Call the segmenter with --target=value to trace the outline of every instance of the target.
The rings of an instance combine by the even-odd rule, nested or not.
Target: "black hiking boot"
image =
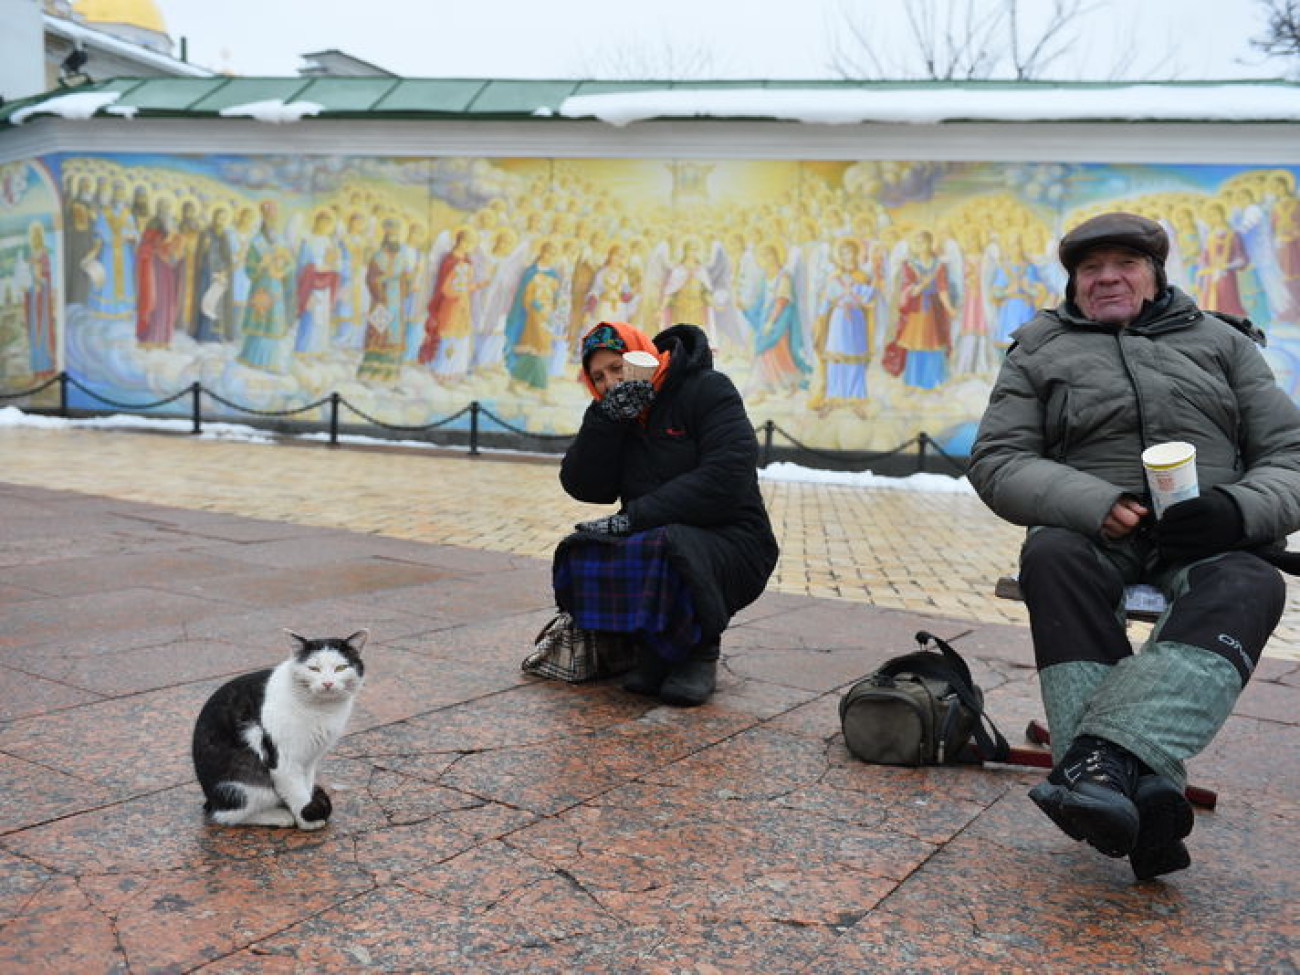
[[[1125,857],[1134,849],[1140,826],[1139,812],[1133,800],[1140,773],[1147,770],[1141,761],[1120,746],[1101,738],[1085,735],[1075,739],[1067,753],[1044,782],[1030,790],[1029,796],[1054,823],[1073,839],[1085,841],[1108,857]]]
[[[1169,779],[1154,773],[1140,775],[1133,799],[1140,817],[1140,825],[1135,844],[1130,854],[1130,863],[1135,877],[1142,881],[1189,867],[1192,859],[1183,840],[1191,831],[1194,824],[1194,812],[1183,792]]]
[[[666,704],[681,707],[694,707],[704,704],[716,690],[718,661],[720,656],[720,642],[715,637],[692,648],[686,660],[673,664],[659,689],[660,700]]]

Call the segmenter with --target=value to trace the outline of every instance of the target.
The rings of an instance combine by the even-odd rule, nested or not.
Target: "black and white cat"
[[[328,794],[314,782],[320,761],[341,736],[364,678],[365,667],[360,655],[370,631],[363,629],[345,638],[308,639],[286,630],[295,644],[291,656],[275,667],[237,677],[216,690],[202,708],[193,731],[192,754],[196,774],[207,800],[203,808],[212,822],[224,825],[294,826],[309,831],[325,826],[333,809]]]

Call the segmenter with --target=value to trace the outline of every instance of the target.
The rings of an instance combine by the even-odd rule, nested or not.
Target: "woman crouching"
[[[558,546],[552,570],[556,599],[582,629],[634,634],[639,645],[637,662],[623,688],[678,706],[697,706],[707,701],[715,689],[721,636],[733,615],[760,596],[776,564],[779,551],[757,482],[758,442],[737,389],[727,376],[715,370],[705,333],[693,324],[677,324],[650,338],[629,324],[603,322],[589,330],[582,342],[583,379],[594,397],[561,464],[561,485],[576,501],[621,505],[616,514],[582,523]],[[624,379],[624,352],[650,352],[658,361],[651,379]]]

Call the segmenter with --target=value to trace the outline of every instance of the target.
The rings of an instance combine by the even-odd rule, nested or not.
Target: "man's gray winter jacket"
[[[1123,494],[1150,501],[1140,457],[1147,446],[1176,439],[1195,445],[1201,491],[1222,485],[1242,509],[1247,546],[1284,542],[1287,535],[1300,529],[1300,410],[1280,388],[1255,342],[1264,336],[1247,323],[1234,324],[1199,309],[1187,294],[1170,287],[1128,327],[1107,326],[1084,318],[1072,302],[1041,313],[1015,333],[973,446],[969,480],[985,503],[1002,518],[1016,524],[1058,526],[1096,537],[1107,514]]]

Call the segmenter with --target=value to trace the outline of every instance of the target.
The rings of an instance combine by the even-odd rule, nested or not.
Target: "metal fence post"
[[[61,371],[58,376],[59,384],[59,403],[60,415],[64,418],[68,418],[68,390],[69,378],[66,371]]]
[[[918,434],[917,472],[921,473],[925,472],[926,449],[929,442],[928,434],[923,431]]]
[[[338,447],[338,442],[339,405],[341,397],[338,392],[332,392],[330,396],[329,444],[332,447]]]
[[[192,406],[191,405],[192,419],[192,435],[199,435],[201,432],[201,406],[200,404],[201,384],[197,381],[191,384]]]
[[[764,468],[769,465],[772,447],[772,443],[775,427],[774,421],[770,419],[763,424],[764,434],[764,438],[761,461],[760,467]]]
[[[479,401],[471,401],[470,408],[470,447],[469,452],[471,456],[479,454],[478,445],[478,419],[480,408]]]

